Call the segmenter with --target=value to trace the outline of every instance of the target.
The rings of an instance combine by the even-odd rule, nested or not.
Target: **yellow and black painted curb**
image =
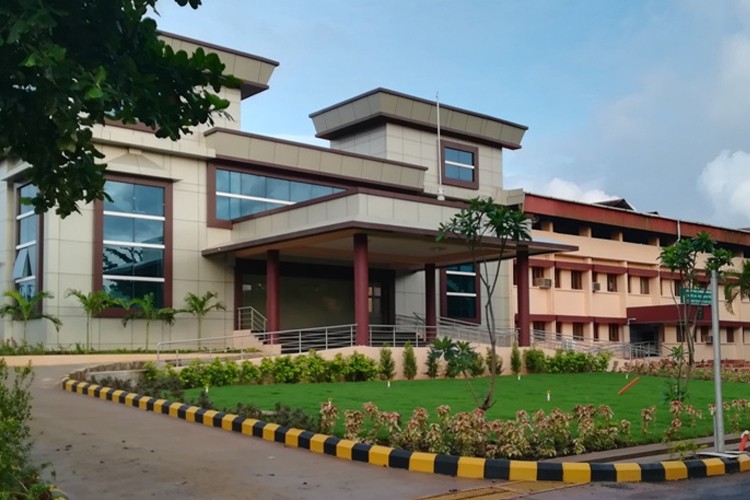
[[[651,463],[560,463],[481,458],[414,452],[377,445],[371,445],[230,414],[179,403],[65,378],[62,382],[62,388],[68,391],[118,403],[188,421],[260,438],[269,441],[350,460],[365,462],[373,465],[467,478],[533,481],[561,481],[565,483],[663,481],[705,477],[750,471],[750,456],[740,455],[737,459],[711,458],[681,461],[666,461]]]

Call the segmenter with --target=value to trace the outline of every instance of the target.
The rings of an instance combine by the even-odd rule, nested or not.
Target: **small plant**
[[[544,352],[539,349],[533,348],[525,351],[523,356],[524,364],[529,373],[545,373],[547,366],[547,361]]]
[[[328,402],[321,403],[320,416],[320,432],[326,434],[332,434],[334,428],[338,417],[338,409],[333,403],[332,399],[329,398]]]
[[[184,299],[186,304],[185,308],[177,312],[186,312],[191,314],[197,318],[197,330],[200,348],[200,340],[202,337],[202,323],[205,316],[213,310],[226,310],[226,306],[222,302],[218,300],[218,294],[213,291],[209,291],[200,296],[189,292]]]
[[[379,360],[378,369],[379,375],[382,380],[390,380],[394,378],[395,374],[395,363],[393,359],[392,352],[388,347],[384,346],[380,348],[379,355]]]
[[[149,348],[150,325],[152,321],[161,321],[171,326],[175,323],[176,310],[172,308],[160,308],[156,306],[155,301],[154,293],[148,293],[142,298],[135,298],[127,305],[128,313],[122,320],[123,327],[130,321],[136,319],[141,319],[145,320],[145,348],[147,352]],[[131,337],[131,349],[133,346],[132,335]]]
[[[4,292],[4,296],[12,300],[12,304],[0,304],[0,317],[8,317],[14,321],[21,321],[23,324],[23,332],[22,343],[27,344],[27,329],[28,321],[32,319],[42,318],[52,322],[58,334],[62,324],[61,320],[58,317],[51,314],[40,312],[41,306],[44,299],[51,299],[55,297],[52,293],[44,291],[40,291],[36,293],[31,297],[27,297],[16,290],[9,290]]]
[[[486,350],[485,363],[488,371],[491,371],[493,353],[495,358],[495,375],[501,375],[503,371],[503,357],[499,356],[497,352],[487,348]]]
[[[642,409],[641,414],[641,431],[643,435],[647,435],[649,425],[655,421],[656,411],[656,407],[652,405],[650,407]]]
[[[417,371],[417,362],[416,357],[413,346],[410,342],[407,342],[404,347],[403,354],[403,367],[404,377],[408,380],[412,380],[416,377]]]
[[[344,378],[346,381],[353,382],[373,380],[378,376],[378,368],[375,361],[355,351],[346,359],[346,363],[344,371]]]
[[[426,366],[426,370],[425,374],[431,379],[435,379],[438,375],[440,354],[435,350],[434,346],[430,346],[425,364]]]
[[[30,386],[33,379],[33,372],[30,364],[23,367],[15,368],[12,377],[4,359],[0,358],[0,437],[0,498],[48,498],[50,487],[39,481],[39,469],[32,464],[30,456],[32,443],[29,422],[31,418],[31,403]]]
[[[522,367],[522,360],[520,350],[517,342],[514,342],[512,347],[511,354],[511,369],[513,374],[516,375],[520,374]]]
[[[86,349],[91,350],[91,323],[92,319],[101,313],[107,308],[120,305],[120,302],[104,290],[99,290],[86,293],[76,289],[68,289],[65,294],[66,297],[74,297],[78,300],[86,315]]]
[[[686,458],[695,456],[700,451],[708,447],[704,444],[700,445],[693,440],[684,440],[668,443],[667,446],[670,459],[671,461],[676,457],[680,460],[685,460]]]

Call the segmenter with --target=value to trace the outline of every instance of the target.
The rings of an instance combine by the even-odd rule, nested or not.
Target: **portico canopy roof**
[[[455,206],[426,205],[410,199],[400,200],[386,199],[373,193],[349,193],[318,203],[302,206],[292,206],[273,214],[234,223],[231,241],[202,250],[203,256],[230,255],[242,259],[264,259],[268,250],[279,250],[282,260],[333,264],[353,261],[354,234],[365,234],[368,238],[368,258],[370,266],[386,269],[418,270],[431,263],[439,267],[471,262],[472,256],[463,241],[455,237],[436,242],[438,222],[448,219],[456,210]],[[502,259],[514,258],[518,253],[527,253],[531,256],[551,253],[575,251],[577,247],[548,240],[507,242]],[[497,260],[501,244],[500,239],[484,239],[484,245],[479,257]]]

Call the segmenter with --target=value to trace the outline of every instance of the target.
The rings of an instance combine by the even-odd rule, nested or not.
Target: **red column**
[[[267,324],[267,331],[272,332],[277,332],[280,328],[280,312],[279,265],[279,250],[268,250],[266,258],[266,302]],[[270,340],[272,344],[276,344],[278,340],[276,335],[272,333]]]
[[[369,294],[368,290],[369,286],[369,279],[368,240],[366,234],[354,234],[353,260],[354,270],[354,298],[355,312],[356,334],[355,345],[369,345],[369,309],[368,304]]]
[[[517,263],[516,267],[517,277],[517,293],[518,315],[519,341],[519,346],[524,347],[530,346],[530,334],[529,291],[529,256],[527,252],[520,251],[516,257]]]
[[[426,340],[429,341],[435,338],[436,334],[437,319],[436,304],[436,292],[435,265],[430,263],[425,265],[425,304],[426,336]]]

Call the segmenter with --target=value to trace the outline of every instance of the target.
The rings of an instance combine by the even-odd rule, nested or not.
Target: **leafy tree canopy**
[[[53,208],[63,217],[78,211],[77,202],[104,199],[104,164],[98,162],[104,155],[92,144],[92,126],[112,120],[130,124],[141,123],[153,129],[157,137],[177,140],[195,125],[212,122],[211,113],[224,111],[229,103],[216,94],[223,87],[238,87],[240,80],[223,74],[224,66],[217,56],[199,49],[192,55],[174,50],[158,38],[156,21],[145,16],[155,12],[155,0],[1,0],[0,9],[0,155],[22,160],[30,165],[27,178],[40,189],[33,201],[37,213]],[[179,5],[197,8],[202,0],[175,0]]]

